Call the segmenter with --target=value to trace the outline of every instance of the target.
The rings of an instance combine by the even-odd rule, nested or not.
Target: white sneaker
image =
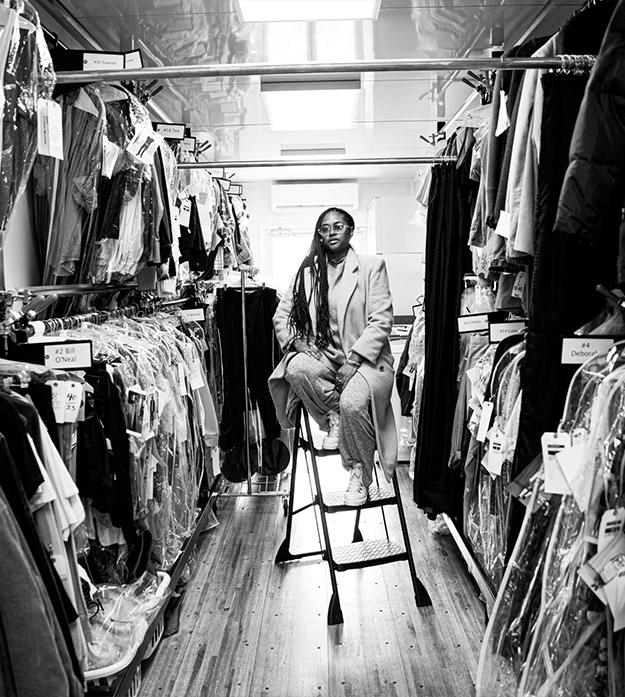
[[[368,498],[368,490],[363,481],[363,465],[354,465],[350,471],[350,477],[348,487],[345,494],[344,503],[348,506],[359,506],[365,504]]]
[[[338,448],[338,439],[340,419],[339,414],[333,411],[328,412],[329,433],[323,438],[322,444],[322,448],[328,450],[334,450]]]

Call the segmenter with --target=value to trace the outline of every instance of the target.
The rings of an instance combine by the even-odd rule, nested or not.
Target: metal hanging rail
[[[210,162],[183,162],[178,164],[178,169],[234,169],[253,168],[315,166],[335,166],[350,165],[366,166],[370,165],[429,164],[439,164],[456,161],[456,157],[446,156],[416,156],[410,157],[331,159],[289,160],[230,161]]]
[[[107,81],[163,79],[172,78],[212,78],[234,76],[288,75],[378,72],[465,70],[494,70],[543,69],[566,70],[581,67],[572,63],[572,59],[589,62],[595,59],[591,56],[557,56],[544,58],[504,57],[480,58],[416,59],[384,59],[338,63],[313,62],[287,65],[258,63],[214,64],[169,66],[107,71],[60,71],[56,73],[56,84],[64,84]]]

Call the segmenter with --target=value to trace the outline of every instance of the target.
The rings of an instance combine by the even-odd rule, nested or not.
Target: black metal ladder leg
[[[301,418],[302,408],[301,405],[297,407],[296,418],[296,425],[294,437],[293,453],[288,511],[286,525],[286,532],[285,537],[277,552],[275,559],[276,564],[295,559],[296,557],[291,554],[290,549],[290,545],[294,506],[294,500],[297,462],[300,438],[301,426]]]
[[[432,601],[425,587],[417,575],[409,539],[409,535],[396,474],[394,474],[392,480],[396,498],[396,504],[402,532],[411,577],[415,594],[415,600],[417,607],[432,605]]]
[[[302,413],[308,441],[311,445],[310,451],[313,474],[317,496],[319,513],[321,520],[324,542],[324,555],[329,567],[332,590],[332,594],[328,608],[328,625],[332,625],[343,624],[343,618],[338,591],[338,587],[332,554],[331,545],[319,475],[314,447],[312,447],[313,440],[308,412],[304,411]]]

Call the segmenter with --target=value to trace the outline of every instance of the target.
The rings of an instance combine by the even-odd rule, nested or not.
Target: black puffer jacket
[[[590,77],[575,128],[570,151],[571,158],[561,192],[554,232],[573,236],[594,246],[606,221],[613,219],[614,211],[622,205],[625,188],[625,0],[619,0],[603,40],[596,64]]]

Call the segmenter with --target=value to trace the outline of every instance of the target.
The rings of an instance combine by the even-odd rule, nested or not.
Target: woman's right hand
[[[321,360],[322,356],[322,352],[314,345],[302,339],[295,339],[292,345],[292,349],[299,353],[304,353],[308,355],[317,360]]]

